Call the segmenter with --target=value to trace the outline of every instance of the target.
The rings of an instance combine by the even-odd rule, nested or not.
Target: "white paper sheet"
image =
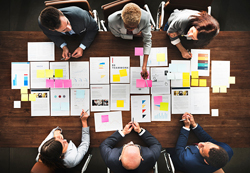
[[[228,89],[230,87],[229,83],[230,71],[230,61],[211,61],[211,87],[216,86],[227,86]]]
[[[168,66],[168,62],[167,47],[152,47],[150,53],[150,54],[148,58],[147,66]],[[159,61],[159,58],[157,61],[157,57],[158,55],[156,54],[164,54],[165,56],[165,60],[163,61]],[[141,68],[143,64],[143,60],[144,56],[140,56],[140,64]]]
[[[186,112],[191,112],[191,102],[190,89],[172,89],[172,114],[182,114]]]
[[[73,62],[71,60],[70,65],[70,78],[72,82],[72,88],[89,88],[89,62],[85,62],[81,61]]]
[[[28,42],[28,61],[55,61],[55,47],[53,42]]]
[[[45,69],[49,69],[49,62],[32,62],[30,63],[31,69],[31,88],[46,88],[46,80],[45,76],[44,78],[37,78],[37,70],[44,70],[45,72]]]
[[[152,113],[152,119],[150,120],[155,121],[171,121],[171,95],[152,95],[151,97]],[[168,111],[164,111],[160,110],[160,106],[159,104],[154,102],[154,97],[157,96],[155,97],[160,96],[162,97],[162,102],[168,103]]]
[[[31,94],[36,94],[36,101],[31,101],[31,116],[50,116],[50,94],[49,90],[31,90]]]
[[[131,121],[132,121],[134,117],[134,121],[139,122],[151,122],[150,109],[150,95],[143,95],[141,96],[131,96]]]
[[[111,110],[130,110],[130,85],[128,84],[111,84]],[[117,105],[117,102],[124,102],[123,107],[117,107],[121,105]]]
[[[130,66],[130,57],[128,56],[111,56],[110,59],[110,73],[111,71],[110,76],[110,83],[129,83]],[[119,75],[120,77],[120,81],[114,81],[113,79],[113,75]],[[126,70],[127,75],[125,76],[121,75],[120,70]]]
[[[29,90],[30,86],[29,66],[31,64],[28,62],[12,62],[11,65],[11,88],[14,89],[21,89],[21,87],[26,86],[27,86]]]
[[[180,73],[187,72],[191,73],[190,68],[190,60],[172,60],[171,62],[172,66],[174,66],[173,68],[169,67],[169,71],[172,71],[172,73]],[[171,80],[171,87],[183,87],[183,80],[181,79],[173,79],[175,80]]]
[[[63,69],[63,77],[61,78],[53,78],[56,79],[69,79],[69,63],[67,62],[50,62],[50,69],[55,69],[53,70],[58,69]],[[55,70],[54,73],[55,75]]]
[[[123,128],[122,118],[122,114],[121,111],[117,111],[119,112],[108,112],[98,113],[94,113],[95,125],[95,132],[100,132],[111,131],[122,130]]]
[[[191,112],[189,113],[196,114],[210,114],[210,94],[209,87],[191,87]]]
[[[51,88],[51,115],[54,116],[69,116],[69,107],[70,109],[69,100],[69,89],[55,88]]]
[[[209,76],[210,66],[210,50],[204,49],[191,49],[192,56],[191,63],[191,71],[197,71],[199,72],[199,76]]]
[[[109,85],[90,85],[91,91],[91,112],[100,111],[109,111],[110,109],[109,105],[110,105]]]
[[[142,68],[140,67],[131,67],[131,76],[130,89],[130,93],[137,94],[149,94],[149,89],[148,87],[142,88],[136,88],[136,79],[141,79],[141,74]],[[149,71],[149,69],[147,66],[147,71]]]
[[[90,114],[90,108],[89,101],[90,103],[89,94],[89,89],[71,89],[71,115],[74,116],[72,115],[80,116],[80,115],[82,111],[83,108],[85,111],[89,110],[88,114]]]
[[[170,80],[167,80],[168,67],[160,67],[158,68],[151,68],[151,79],[152,81],[151,94],[170,94]]]
[[[90,84],[109,84],[109,57],[90,57]]]

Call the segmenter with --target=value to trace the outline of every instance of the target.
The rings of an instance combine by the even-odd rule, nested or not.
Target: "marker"
[[[185,121],[187,119],[182,119],[179,121]]]
[[[85,113],[81,114],[80,118],[82,118],[84,114]],[[86,110],[85,112],[86,114],[89,110],[88,108],[87,112]]]

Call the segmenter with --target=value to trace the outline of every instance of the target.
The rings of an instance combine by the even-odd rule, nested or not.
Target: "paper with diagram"
[[[69,79],[69,62],[50,62],[50,69],[53,69],[54,71],[54,76],[57,68],[58,69],[61,70],[62,68],[63,72],[62,77],[54,77],[54,79]]]
[[[143,95],[141,96],[131,96],[131,121],[132,121],[134,117],[134,121],[139,122],[151,122],[150,111],[150,96],[148,95]]]
[[[167,51],[167,47],[152,47],[150,53],[149,57],[148,58],[147,66],[168,66],[168,60]],[[140,65],[142,68],[143,62],[143,60],[144,56],[142,56],[144,55],[140,56]]]
[[[110,109],[109,86],[110,85],[90,85],[91,91],[91,101],[90,99],[91,105],[91,110],[92,112],[99,111],[109,111]]]
[[[142,68],[140,67],[131,67],[131,76],[130,89],[130,93],[135,94],[149,94],[149,88],[147,87],[141,88],[137,88],[136,85],[136,79],[141,79],[141,74]],[[149,71],[149,69],[147,66],[147,71]]]
[[[30,63],[28,62],[12,62],[11,65],[11,89],[21,89],[21,87],[26,86],[27,86],[29,90],[30,86],[29,71]]]
[[[130,65],[130,57],[128,56],[111,56],[110,59],[110,83],[129,83]]]
[[[152,95],[151,98],[152,109],[152,113],[151,120],[154,121],[171,121],[171,95]]]
[[[72,81],[72,88],[89,88],[89,62],[87,61],[82,61],[72,62],[71,60],[70,65],[70,78]]]
[[[198,71],[200,77],[201,76],[209,76],[210,68],[210,50],[206,49],[191,49],[192,56],[191,63],[191,71]]]
[[[90,57],[90,84],[109,84],[109,57]]]
[[[170,80],[167,79],[168,68],[164,67],[160,67],[156,68],[151,68],[151,79],[152,81],[151,94],[170,94]]]
[[[89,115],[90,113],[90,109],[89,100],[90,102],[89,95],[89,89],[71,89],[71,115],[74,116],[72,115],[80,116],[80,115],[82,111],[83,108],[85,112],[86,111],[89,110],[88,113]]]
[[[51,93],[51,115],[54,116],[69,116],[69,106],[70,108],[69,101],[69,89],[59,88],[52,88],[50,89]]]
[[[111,84],[111,110],[125,110],[129,111],[130,109],[130,85],[128,84]]]
[[[31,71],[31,88],[46,88],[46,83],[45,70],[48,69],[49,69],[49,62],[32,62],[30,63]]]

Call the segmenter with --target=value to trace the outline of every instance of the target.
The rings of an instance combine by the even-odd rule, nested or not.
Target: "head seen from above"
[[[199,151],[203,158],[205,163],[216,168],[221,168],[225,166],[229,160],[229,157],[227,152],[221,147],[213,143],[209,142],[200,142],[198,145]]]
[[[68,32],[73,29],[72,28],[69,21],[64,15],[61,11],[53,7],[46,7],[40,14],[40,16],[39,16],[41,24],[45,27],[53,31],[64,32]]]
[[[123,149],[121,154],[119,158],[119,159],[122,163],[122,165],[125,169],[129,170],[133,170],[139,167],[140,164],[143,159],[140,152],[141,149],[139,145],[135,144],[131,141],[123,146]]]
[[[122,19],[124,23],[125,28],[130,31],[134,30],[139,24],[141,19],[141,10],[139,6],[137,4],[133,3],[129,3],[125,5],[122,10],[121,15]]]

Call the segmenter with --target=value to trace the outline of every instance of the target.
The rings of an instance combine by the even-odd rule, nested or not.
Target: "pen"
[[[190,55],[191,55],[189,49],[187,49],[187,51],[189,54]]]
[[[67,58],[61,58],[61,60],[65,60]],[[72,56],[69,56],[70,59]]]
[[[145,80],[146,84],[147,88],[148,87],[147,80]]]
[[[81,119],[83,117],[84,113],[82,113],[80,117]],[[90,110],[88,109],[88,110],[84,112],[86,113]]]
[[[182,35],[180,36],[188,37],[188,35]]]
[[[185,121],[187,119],[182,119],[179,121]]]
[[[134,116],[132,119],[132,123],[134,124]]]

